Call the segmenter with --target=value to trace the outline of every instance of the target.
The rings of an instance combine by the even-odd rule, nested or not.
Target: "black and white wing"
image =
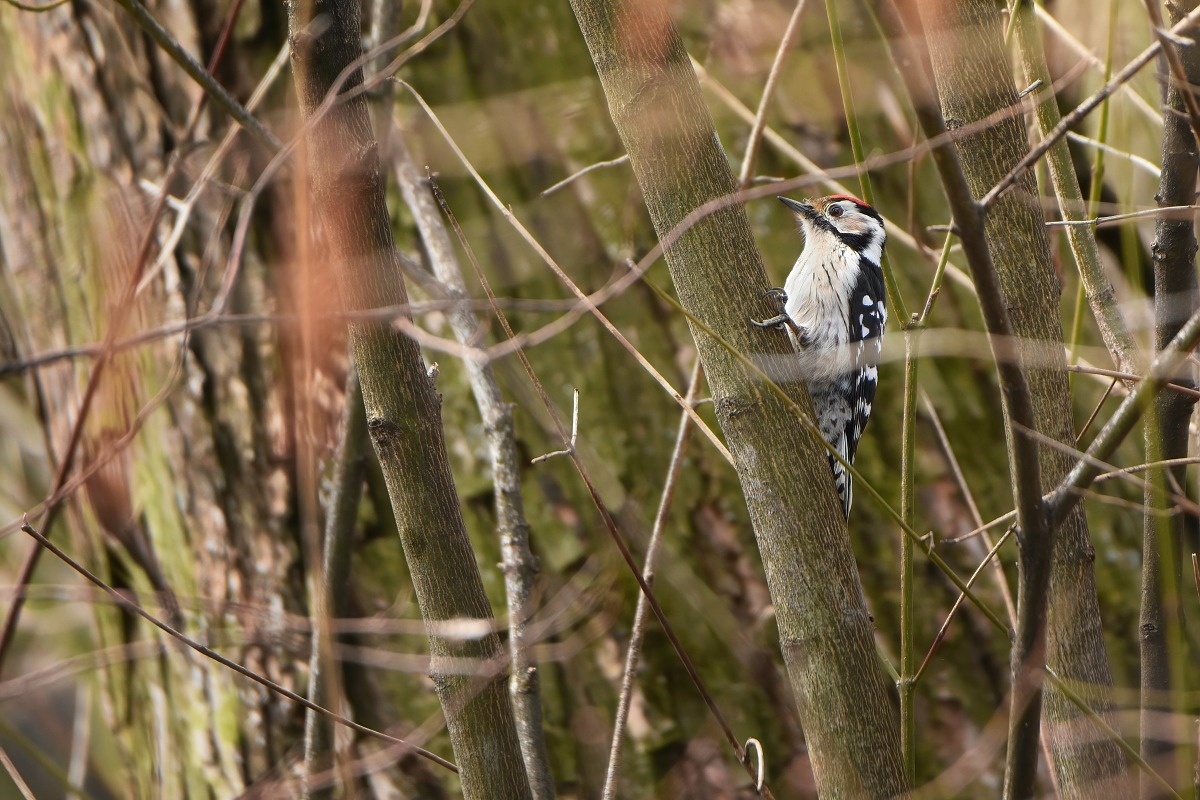
[[[851,413],[846,425],[847,460],[853,464],[859,441],[871,414],[878,381],[877,366],[880,360],[883,335],[887,319],[886,292],[882,270],[878,265],[863,259],[858,280],[850,296],[849,322],[853,364],[851,376]]]
[[[887,316],[884,281],[880,267],[863,258],[858,280],[850,296],[848,319],[852,357],[852,369],[834,384],[833,390],[823,402],[836,406],[839,413],[830,416],[831,423],[842,426],[840,431],[822,432],[849,464],[854,463],[859,442],[871,414],[878,381],[877,366],[880,359],[883,333]],[[830,461],[837,490],[848,518],[853,497],[853,479],[843,466],[831,457]]]

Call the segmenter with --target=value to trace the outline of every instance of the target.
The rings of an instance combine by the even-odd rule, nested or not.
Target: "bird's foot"
[[[764,296],[770,298],[778,304],[778,313],[774,316],[762,320],[750,319],[751,324],[761,328],[789,328],[802,345],[808,342],[808,330],[807,326],[796,322],[786,311],[787,295],[783,289],[777,287],[765,291]]]

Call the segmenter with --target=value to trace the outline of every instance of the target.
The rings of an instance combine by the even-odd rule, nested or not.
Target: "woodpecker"
[[[786,329],[797,354],[802,375],[812,400],[819,433],[847,463],[854,463],[858,443],[869,418],[877,386],[877,367],[887,315],[881,259],[886,236],[882,218],[871,206],[850,195],[833,195],[803,202],[778,197],[797,218],[806,244],[782,288],[768,292],[780,305],[780,313],[771,319],[750,321],[760,327]],[[852,478],[831,454],[830,461],[836,487],[847,519],[852,505]]]

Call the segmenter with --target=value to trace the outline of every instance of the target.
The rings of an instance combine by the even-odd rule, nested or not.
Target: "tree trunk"
[[[351,325],[352,351],[361,382],[371,440],[381,464],[421,613],[428,629],[432,659],[431,672],[459,767],[465,798],[528,798],[530,794],[506,686],[503,649],[495,632],[474,640],[449,636],[439,625],[477,620],[491,626],[492,613],[466,532],[444,445],[438,397],[415,342],[381,322]],[[354,0],[317,0],[311,3],[289,2],[288,13],[293,65],[304,118],[312,124],[307,141],[314,209],[326,227],[346,308],[354,311],[407,304],[385,199],[383,178],[364,94],[336,104],[319,121],[312,118],[340,74],[361,54],[359,6]],[[353,71],[341,90],[352,90],[362,84],[362,68]],[[462,665],[474,663],[474,675]]]
[[[1018,107],[1011,66],[1003,45],[1002,21],[996,6],[986,0],[960,0],[954,3],[920,3],[944,119],[950,131],[996,116],[994,122],[956,141],[970,188],[977,199],[987,193],[1028,151],[1022,115],[1003,112]],[[1059,309],[1061,287],[1054,271],[1034,178],[1028,172],[987,211],[986,226],[991,251],[1023,361],[1032,366],[1027,372],[1039,434],[1074,447],[1072,409],[1062,346],[1063,338]],[[1093,567],[1094,554],[1083,509],[1077,507],[1058,530],[1050,579],[1046,662],[1062,679],[1077,687],[1088,687],[1083,696],[1112,724],[1111,680],[1096,592]],[[1066,697],[1047,685],[1045,692],[1045,729],[1062,797],[1124,796],[1127,760],[1118,746],[1094,729],[1083,735],[1091,724]],[[1044,490],[1054,488],[1074,462],[1066,450],[1041,447],[1041,477]]]
[[[788,364],[791,347],[784,335],[751,327],[747,318],[768,310],[761,296],[769,284],[743,209],[735,203],[702,219],[672,242],[673,230],[690,213],[711,200],[735,193],[735,182],[666,4],[593,0],[571,0],[660,242],[667,242],[666,258],[679,299],[687,312],[716,406],[717,416],[735,460],[775,607],[783,653],[799,706],[819,793],[823,798],[896,796],[906,790],[897,723],[875,655],[871,624],[824,452],[815,433],[801,425],[789,405],[700,325],[718,334],[735,352],[753,354],[759,364]],[[810,415],[812,408],[801,385],[793,380],[783,388]]]

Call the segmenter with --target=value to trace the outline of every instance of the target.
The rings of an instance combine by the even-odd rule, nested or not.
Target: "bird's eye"
[[[842,216],[844,212],[843,206],[839,205],[833,205],[828,209],[828,214],[830,217],[837,218]]]

